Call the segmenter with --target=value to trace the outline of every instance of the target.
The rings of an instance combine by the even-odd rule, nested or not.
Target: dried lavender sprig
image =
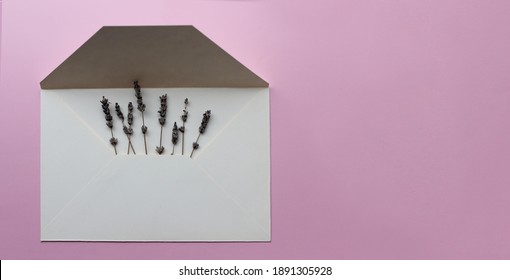
[[[125,124],[124,120],[125,120],[119,104],[117,103],[115,103],[115,110],[117,114],[117,115],[121,121],[123,126],[123,132],[125,133],[128,140],[128,149],[127,154],[131,153],[130,152],[130,147],[133,152],[136,156],[136,153],[133,147],[131,140],[131,136],[133,132],[132,128],[128,128]]]
[[[136,80],[132,83],[134,84],[135,96],[137,99],[137,109],[141,112],[142,118],[142,125],[141,129],[144,136],[144,141],[145,151],[147,155],[147,144],[146,139],[147,127],[145,126],[144,119],[144,112],[146,108],[146,106],[143,102],[143,101],[141,93],[141,88],[138,81]]]
[[[128,139],[128,150],[127,152],[129,155],[130,151],[130,147],[132,147],[131,141],[130,138],[130,134],[133,133],[129,131],[124,123],[124,116],[121,110],[120,106],[116,101],[115,106],[115,110],[118,117],[121,121],[123,126],[123,130],[126,135]],[[136,154],[134,151],[134,148],[133,151]]]
[[[104,113],[105,115],[106,124],[110,129],[111,133],[110,144],[114,147],[114,151],[117,156],[116,144],[117,145],[118,143],[118,139],[115,138],[113,134],[113,118],[111,115],[109,108],[109,104],[108,99],[107,99],[103,96],[102,100],[100,100],[101,105]]]
[[[211,110],[207,110],[203,115],[203,118],[201,124],[199,128],[199,134],[195,142],[193,142],[193,149],[190,155],[190,159],[192,156],[194,151],[199,148],[198,139],[199,141],[200,135],[204,133],[209,122],[211,115]]]
[[[185,126],[185,122],[187,121],[188,113],[187,108],[188,102],[188,98],[185,98],[184,103],[185,107],[184,108],[182,116],[181,114],[181,119],[183,123],[183,124],[180,128],[179,126],[179,131],[182,132],[183,136],[182,137],[182,155],[184,155],[184,144],[185,144],[184,140]]]
[[[159,118],[159,122],[161,127],[160,134],[160,144],[157,148],[156,146],[156,150],[158,154],[162,154],[164,150],[162,143],[163,127],[166,121],[167,101],[167,94],[163,94],[165,95],[160,96],[160,109],[158,112],[160,116]]]
[[[128,115],[127,119],[128,125],[128,131],[131,139],[133,132],[132,126],[134,117],[133,112],[133,106],[132,102],[129,102],[128,105]],[[136,155],[134,148],[134,147],[131,141],[130,140],[131,147],[133,151],[134,154]]]
[[[173,126],[172,133],[172,140],[171,140],[173,145],[172,150],[171,156],[172,155],[174,154],[175,145],[177,144],[178,140],[179,131],[177,125],[175,121]]]

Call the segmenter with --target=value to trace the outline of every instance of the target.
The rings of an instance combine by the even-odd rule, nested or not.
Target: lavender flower
[[[115,103],[115,110],[117,114],[117,115],[121,121],[123,126],[123,132],[125,133],[128,140],[128,155],[130,152],[130,147],[133,152],[136,156],[136,153],[133,147],[131,140],[131,136],[133,132],[132,128],[131,127],[127,127],[124,122],[124,116],[118,103]]]
[[[147,127],[145,126],[144,119],[144,112],[146,108],[145,103],[144,105],[141,93],[141,88],[138,81],[134,81],[134,84],[135,96],[137,99],[137,109],[141,112],[142,118],[142,125],[141,129],[144,136],[144,139],[145,151],[147,155],[147,146],[146,139]]]
[[[187,108],[188,102],[188,98],[185,98],[184,104],[185,106],[183,112],[182,116],[181,114],[181,119],[183,123],[183,124],[180,128],[179,126],[179,131],[182,132],[183,135],[182,140],[182,155],[184,155],[184,142],[185,124],[186,120],[187,122],[188,113]]]
[[[115,154],[117,155],[116,145],[118,144],[118,140],[114,137],[113,132],[113,117],[112,117],[110,112],[108,99],[107,99],[103,96],[102,100],[100,100],[101,105],[103,110],[103,112],[105,115],[106,125],[110,128],[111,134],[110,143],[114,148]]]
[[[124,116],[118,103],[115,103],[115,110],[117,114],[117,115],[122,122],[124,122]]]
[[[211,115],[211,110],[207,110],[203,115],[203,118],[201,124],[199,128],[199,134],[196,141],[194,142],[193,143],[193,149],[190,155],[190,159],[192,156],[194,151],[199,148],[198,139],[199,141],[200,135],[204,133],[209,122]]]
[[[163,127],[166,121],[167,101],[167,94],[160,96],[160,109],[158,112],[160,116],[159,118],[159,122],[161,126],[160,137],[160,144],[157,148],[156,146],[156,150],[158,154],[162,154],[164,150],[164,148],[162,145],[162,139],[163,131]]]
[[[128,123],[130,129],[133,123],[133,106],[132,102],[129,102],[128,105]]]
[[[172,133],[172,141],[171,139],[173,146],[171,155],[175,154],[174,153],[175,145],[177,144],[178,140],[179,131],[177,125],[175,121],[173,126]]]

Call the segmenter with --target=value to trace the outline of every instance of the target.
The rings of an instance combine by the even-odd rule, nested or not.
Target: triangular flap
[[[157,88],[180,87],[268,87],[268,83],[259,77],[192,26],[118,26],[114,27],[103,27],[41,82],[41,89],[88,88],[129,88],[134,80],[140,80],[142,87]]]

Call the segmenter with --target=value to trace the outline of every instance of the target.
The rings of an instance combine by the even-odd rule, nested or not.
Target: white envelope
[[[94,66],[76,64],[76,52],[41,83],[41,241],[206,241],[270,241],[270,183],[269,88],[250,84],[243,88],[239,79],[211,85],[208,79],[215,82],[214,74],[187,84],[184,77],[177,82],[185,87],[173,87],[175,80],[161,82],[163,87],[144,87],[144,80],[140,79],[143,99],[147,107],[144,118],[148,129],[147,139],[148,155],[145,155],[140,112],[135,109],[132,142],[137,155],[127,154],[128,142],[113,108],[114,103],[118,102],[126,116],[128,102],[135,103],[134,90],[128,86],[113,88],[138,75],[144,77],[144,69],[132,70],[139,73],[116,74],[120,78],[108,77],[108,87],[97,87],[105,73],[90,71]],[[171,132],[174,121],[180,126],[184,98],[189,99],[185,136],[184,155],[181,155],[182,133],[172,156]],[[119,141],[116,156],[110,142],[110,130],[106,125],[99,101],[103,95],[109,99],[114,122],[114,135]],[[161,156],[154,151],[160,140],[160,127],[158,120],[159,97],[162,93],[168,95],[167,121],[163,129],[163,144],[165,151]],[[198,136],[198,130],[204,110],[212,110],[212,115],[205,133],[200,136],[199,147],[190,159],[192,144]],[[104,28],[78,50],[94,50],[88,43],[99,35],[107,42],[115,41],[115,37],[102,35]],[[73,71],[81,72],[91,85],[85,87],[82,80],[72,85]],[[155,27],[125,28],[141,34]],[[185,27],[156,27],[157,30],[181,30]],[[70,79],[63,79],[59,71],[62,66]],[[209,58],[214,61],[234,58],[225,56]],[[200,63],[201,59],[209,59],[202,55],[189,63]],[[115,33],[126,29],[116,27],[106,31]],[[186,27],[189,32],[197,29]],[[151,83],[159,84],[157,78]]]

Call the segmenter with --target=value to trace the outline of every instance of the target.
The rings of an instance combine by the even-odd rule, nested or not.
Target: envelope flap
[[[86,88],[125,88],[131,84],[134,79],[143,81],[142,86],[151,88],[174,87],[267,87],[268,83],[259,77],[200,32],[192,26],[129,26],[103,27],[86,42],[41,82],[41,89]]]

